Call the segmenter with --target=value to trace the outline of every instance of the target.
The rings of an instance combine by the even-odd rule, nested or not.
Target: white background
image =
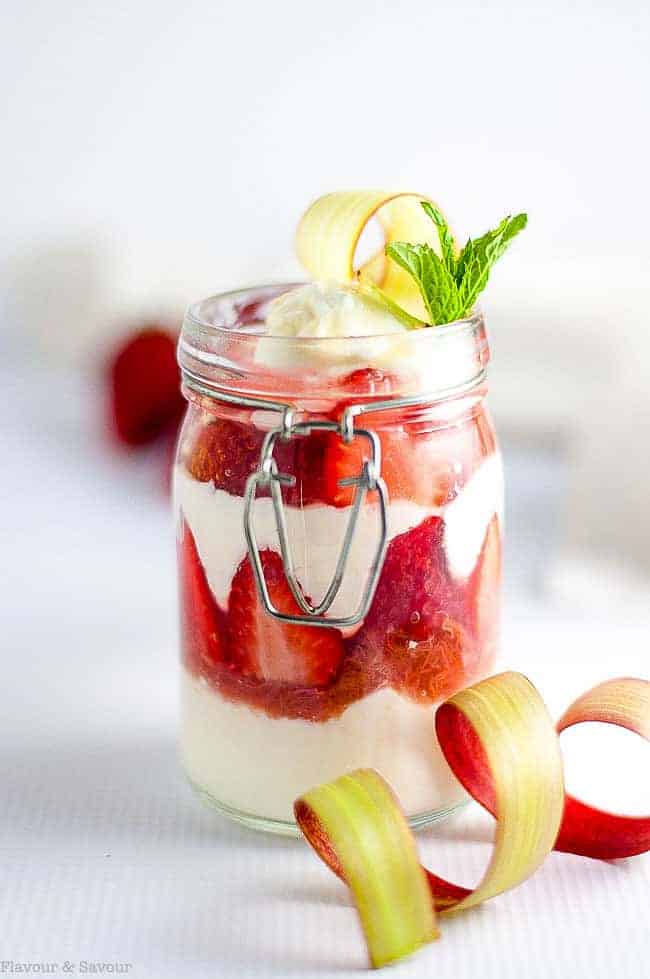
[[[485,302],[494,344],[492,398],[500,429],[520,455],[510,470],[510,586],[505,635],[506,662],[529,671],[556,712],[589,683],[625,672],[648,676],[650,341],[648,326],[650,13],[644,3],[550,0],[544,3],[325,3],[113,2],[4,0],[0,27],[2,111],[0,259],[0,349],[3,395],[2,645],[5,670],[0,726],[1,959],[130,960],[134,977],[340,975],[364,965],[363,947],[345,893],[304,848],[239,832],[199,810],[182,784],[175,767],[175,620],[172,544],[165,501],[156,495],[157,470],[112,456],[98,439],[97,372],[109,340],[144,315],[164,314],[177,321],[188,300],[242,282],[295,274],[290,242],[297,217],[313,195],[354,185],[423,190],[439,199],[462,237],[486,229],[508,211],[528,210],[531,223],[495,274]],[[610,866],[555,854],[541,873],[516,893],[446,925],[442,941],[397,972],[403,975],[636,978],[649,961],[648,858]],[[593,734],[570,769],[571,783],[597,800],[648,809],[647,746]],[[421,839],[428,865],[470,884],[490,856],[483,822],[471,815]]]

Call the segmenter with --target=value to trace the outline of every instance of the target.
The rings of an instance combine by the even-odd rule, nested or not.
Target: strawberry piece
[[[345,443],[337,432],[314,432],[304,446],[302,457],[306,477],[303,489],[306,500],[322,502],[335,507],[347,507],[353,503],[355,486],[341,486],[341,480],[361,475],[364,462],[370,458],[370,446],[364,438],[356,437],[349,443]],[[391,433],[379,432],[382,451],[381,473],[387,486],[390,499],[404,498],[413,499],[413,447],[405,434],[396,437]],[[425,502],[431,504],[430,491],[432,478],[427,476],[429,494]]]
[[[191,530],[183,519],[178,547],[180,594],[181,636],[183,659],[188,668],[194,673],[209,672],[225,661],[225,618],[212,593]]]
[[[259,598],[250,562],[247,557],[240,565],[234,577],[229,599],[227,628],[229,661],[241,674],[263,680],[302,686],[320,686],[329,683],[337,672],[343,656],[343,643],[338,630],[284,624],[271,617],[264,609]],[[280,554],[265,549],[261,554],[263,569],[271,599],[277,609],[286,614],[299,614],[300,610],[287,585]]]
[[[424,506],[440,506],[452,498],[455,492],[456,480],[453,468],[455,458],[441,451],[435,436],[430,434],[416,434],[402,430],[388,430],[380,435],[382,446],[382,473],[391,499],[406,499]]]
[[[397,424],[380,426],[374,422],[370,425],[378,432],[381,445],[381,472],[391,500],[406,499],[424,506],[440,506],[453,498],[459,486],[467,479],[476,460],[476,430],[470,423],[466,428],[431,429],[429,422],[413,422],[403,427]],[[365,438],[358,436],[346,444],[337,432],[313,430],[309,436],[276,441],[274,455],[279,471],[293,475],[297,481],[293,487],[283,489],[283,499],[289,505],[306,505],[318,503],[339,507],[351,506],[356,487],[339,485],[343,479],[360,475],[364,462],[370,457],[370,447]],[[193,436],[186,438],[185,466],[194,477],[202,482],[212,481],[217,488],[239,496],[243,495],[248,477],[258,469],[265,433],[249,422],[222,417],[201,425]],[[344,401],[332,412],[331,419],[338,419],[345,406]],[[268,490],[259,488],[258,495],[268,495]]]
[[[398,629],[415,628],[421,638],[423,625],[436,619],[439,613],[457,609],[460,597],[459,590],[448,571],[443,542],[444,524],[442,517],[432,516],[424,520],[417,526],[394,538],[390,543],[374,600],[365,622],[365,628],[372,632],[380,631],[384,633]]]
[[[418,702],[434,703],[445,699],[463,687],[466,670],[466,655],[468,639],[459,623],[440,612],[426,627],[407,628],[390,633],[387,638],[385,653],[390,668],[392,686]]]
[[[342,378],[339,383],[341,387],[349,389],[357,394],[375,396],[380,395],[391,396],[399,386],[399,380],[395,375],[376,368],[367,367],[357,369]]]
[[[172,335],[154,326],[143,328],[122,345],[108,365],[111,405],[111,425],[120,441],[131,446],[142,445],[153,441],[161,434],[169,430],[176,431],[184,412],[185,402],[180,390],[175,341]]]
[[[457,477],[454,470],[456,458],[444,451],[450,447],[438,443],[436,434],[413,432],[397,426],[376,429],[381,445],[381,474],[386,484],[390,500],[406,499],[424,506],[440,506],[452,498],[455,492]],[[340,480],[361,474],[363,463],[370,458],[370,446],[364,437],[356,437],[347,445],[336,432],[312,434],[311,439],[320,439],[320,453],[310,479],[307,495],[338,507],[350,506],[354,496],[354,487],[340,485]]]
[[[449,691],[463,685],[466,634],[459,623],[464,606],[463,589],[454,582],[448,571],[443,545],[443,519],[435,516],[424,520],[416,527],[398,536],[390,543],[374,600],[363,625],[351,642],[351,652],[369,663],[382,673],[385,681],[421,701],[440,698],[440,690]]]
[[[459,429],[436,429],[429,420],[420,421],[412,420],[403,426],[401,418],[391,420],[384,415],[369,421],[369,426],[378,432],[381,445],[381,472],[391,499],[406,499],[424,506],[440,506],[453,496],[459,471],[458,456],[462,454],[462,463],[466,462],[469,432],[461,434]],[[348,506],[353,502],[354,488],[342,487],[338,484],[341,479],[359,474],[364,461],[369,458],[369,447],[365,439],[357,438],[346,446],[335,433],[327,441],[325,449],[323,489],[328,503],[338,506]],[[372,368],[354,370],[340,381],[341,385],[355,392],[357,397],[389,398],[399,391],[400,380],[393,374]],[[352,399],[338,403],[332,417],[339,418]],[[452,430],[452,441],[447,435]],[[364,417],[359,422],[363,428]]]
[[[194,478],[202,482],[212,481],[215,487],[236,496],[243,496],[249,476],[258,470],[265,432],[248,423],[222,417],[201,426],[185,454],[185,467]],[[297,476],[296,486],[283,489],[283,497],[287,504],[302,505],[323,500],[322,465],[322,442],[312,435],[312,439],[297,438],[288,442],[276,441],[274,456],[280,472]],[[269,496],[269,488],[258,487],[257,496]]]
[[[317,433],[316,437],[320,445],[320,455],[317,459],[317,465],[312,467],[309,483],[309,495],[319,496],[326,504],[341,507],[349,506],[354,500],[355,486],[340,486],[340,480],[360,475],[364,461],[369,457],[365,446],[358,437],[347,445],[336,432]]]
[[[247,478],[258,468],[263,437],[263,433],[252,425],[224,418],[203,425],[189,448],[186,460],[186,466],[190,474],[200,482],[212,481],[217,489],[222,489],[234,495],[240,496],[244,494]]]

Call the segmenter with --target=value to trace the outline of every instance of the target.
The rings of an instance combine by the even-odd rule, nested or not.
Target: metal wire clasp
[[[387,488],[381,476],[381,444],[376,433],[370,429],[354,427],[355,415],[363,411],[363,407],[352,405],[346,408],[338,421],[311,419],[295,422],[295,409],[288,405],[283,408],[281,425],[267,433],[262,446],[259,469],[248,478],[244,501],[244,529],[258,591],[266,612],[279,621],[292,624],[346,628],[357,624],[366,615],[372,601],[384,561],[387,544]],[[281,485],[293,486],[297,482],[294,475],[279,472],[273,450],[278,440],[287,441],[295,437],[309,437],[313,431],[335,431],[347,445],[357,438],[366,439],[371,457],[365,461],[358,475],[339,480],[339,486],[354,486],[355,490],[343,541],[331,582],[319,604],[313,605],[304,593],[297,579],[288,534]],[[378,538],[358,608],[347,617],[326,617],[327,613],[338,594],[344,577],[361,508],[369,491],[378,494]],[[269,487],[286,578],[293,596],[304,615],[282,614],[273,604],[267,586],[254,527],[253,512],[258,486]]]

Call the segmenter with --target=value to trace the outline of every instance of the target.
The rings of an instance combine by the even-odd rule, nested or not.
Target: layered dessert
[[[240,818],[290,824],[294,799],[309,787],[359,767],[375,767],[394,787],[411,818],[451,809],[464,795],[435,744],[433,713],[438,702],[493,671],[497,649],[501,544],[502,474],[494,433],[485,405],[485,331],[477,313],[447,328],[446,340],[432,349],[425,330],[412,327],[417,308],[397,309],[393,297],[352,282],[317,281],[297,287],[254,289],[197,307],[191,315],[198,331],[218,331],[220,364],[210,384],[192,382],[196,370],[186,370],[185,387],[190,406],[180,439],[175,475],[180,583],[182,663],[182,760],[191,782],[215,805]],[[383,480],[386,536],[377,582],[363,615],[357,616],[382,530],[382,499],[372,479],[356,516],[340,586],[323,613],[304,612],[321,602],[333,579],[363,471],[372,454],[368,440],[337,426],[285,432],[273,441],[272,461],[248,502],[245,495],[262,467],[269,434],[279,428],[278,404],[290,403],[296,419],[339,423],[350,406],[362,407],[356,425],[374,432],[379,446],[376,477]],[[281,505],[294,575],[307,604],[299,603],[288,579],[271,482],[281,476]],[[254,527],[261,571],[274,614],[265,602],[244,530],[247,506]]]

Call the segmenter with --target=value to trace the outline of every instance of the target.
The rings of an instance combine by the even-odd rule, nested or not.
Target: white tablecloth
[[[175,757],[176,647],[173,548],[167,502],[157,486],[158,475],[140,462],[111,456],[89,432],[78,429],[72,392],[68,422],[61,393],[55,419],[48,410],[49,386],[12,389],[7,377],[4,393],[21,410],[7,414],[4,450],[2,636],[5,661],[0,752],[1,805],[0,974],[24,963],[57,965],[59,974],[83,974],[88,964],[121,965],[130,976],[139,977],[352,976],[365,965],[365,949],[347,892],[302,842],[257,835],[227,822],[198,805],[179,773]],[[531,881],[475,911],[443,921],[443,939],[393,969],[392,975],[517,979],[642,977],[650,970],[650,856],[609,864],[554,853]],[[517,598],[506,610],[504,662],[528,672],[557,713],[582,689],[609,675],[648,675],[649,617],[596,607],[588,616]],[[624,732],[604,732],[592,726],[566,735],[569,781],[595,801],[622,800],[632,812],[650,809],[648,746]],[[477,880],[490,855],[490,819],[473,807],[418,838],[427,865],[466,884]]]

